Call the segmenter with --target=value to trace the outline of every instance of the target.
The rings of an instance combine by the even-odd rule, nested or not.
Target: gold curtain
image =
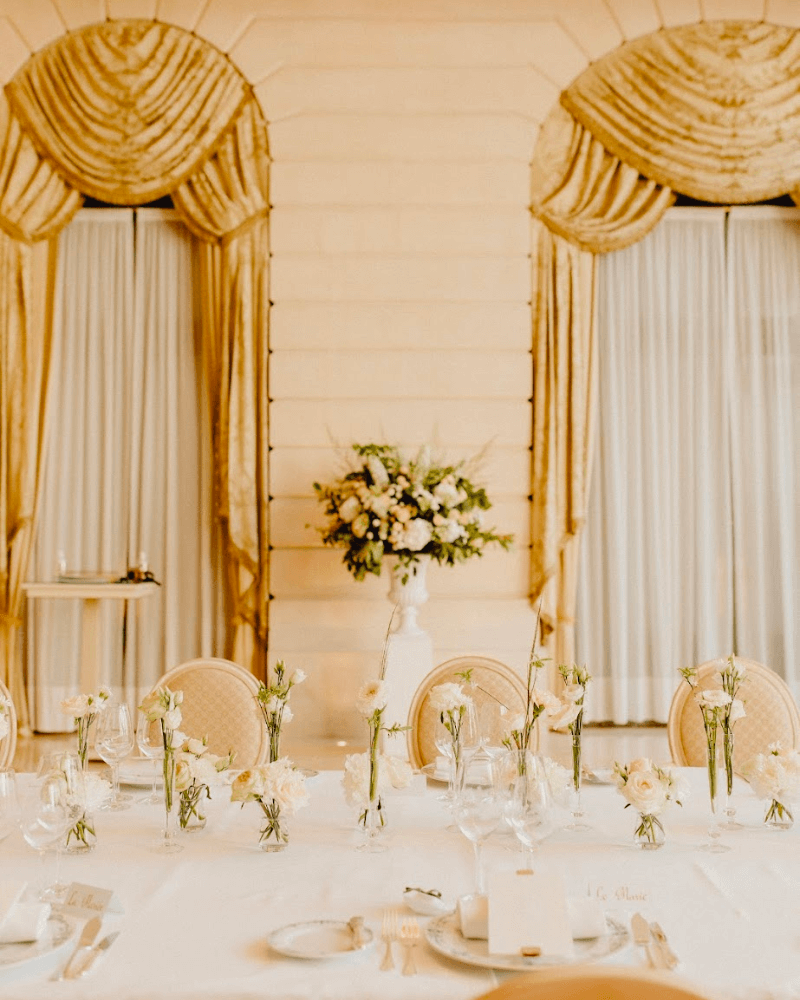
[[[6,87],[0,107],[0,308],[3,334],[0,367],[0,519],[7,543],[0,557],[0,654],[23,726],[28,723],[24,679],[16,645],[24,577],[33,533],[45,426],[45,405],[51,329],[50,308],[56,235],[82,204],[83,192],[110,202],[135,205],[170,192],[191,229],[208,241],[202,288],[206,372],[210,381],[216,454],[214,503],[226,540],[235,649],[250,649],[252,668],[260,673],[266,661],[268,590],[268,489],[267,380],[268,346],[268,153],[265,123],[250,88],[224,56],[193,35],[153,21],[108,21],[66,36],[35,55]]]
[[[595,404],[595,292],[593,255],[628,246],[647,235],[674,201],[675,191],[708,201],[723,203],[760,200],[791,192],[800,204],[800,32],[761,23],[720,22],[696,24],[654,33],[623,46],[592,65],[561,95],[561,101],[542,126],[532,164],[532,211],[534,216],[533,325],[534,387],[532,462],[532,539],[531,600],[542,600],[542,625],[558,663],[573,659],[573,629],[578,543],[587,507],[591,465],[592,411]]]

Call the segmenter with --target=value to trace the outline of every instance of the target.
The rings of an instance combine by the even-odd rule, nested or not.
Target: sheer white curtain
[[[729,280],[731,327],[735,348],[731,388],[734,551],[735,643],[737,652],[765,663],[783,675],[798,697],[800,693],[800,490],[800,211],[776,208],[732,209],[729,224]]]
[[[220,655],[224,641],[219,585],[219,549],[211,518],[211,450],[205,390],[196,343],[193,239],[170,211],[83,209],[60,236],[54,319],[54,362],[50,388],[52,404],[40,521],[30,578],[44,581],[55,578],[58,552],[63,550],[69,569],[101,570],[121,575],[144,554],[162,586],[157,597],[129,604],[124,663],[122,643],[122,609],[117,601],[103,602],[103,680],[132,703],[168,668],[195,655]],[[43,732],[67,728],[58,701],[79,690],[80,607],[77,601],[28,601],[27,641],[30,696],[35,728]]]
[[[576,621],[576,655],[593,674],[592,697],[587,700],[587,718],[618,723],[664,720],[678,679],[677,667],[731,651],[733,626],[730,458],[727,403],[730,339],[725,337],[725,211],[672,210],[652,234],[632,247],[600,257],[598,296],[599,409],[590,507],[582,545]]]

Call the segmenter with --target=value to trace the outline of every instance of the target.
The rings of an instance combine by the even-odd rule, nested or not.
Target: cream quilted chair
[[[693,985],[670,972],[619,967],[576,966],[570,968],[542,969],[534,973],[516,976],[476,1000],[708,1000],[708,995],[697,991]]]
[[[770,743],[778,741],[786,748],[800,748],[800,713],[787,685],[774,671],[755,661],[736,657],[734,662],[747,669],[737,695],[745,704],[746,716],[735,723],[734,768],[739,773],[743,762],[755,754],[765,752]],[[673,697],[668,718],[668,738],[673,761],[679,766],[703,766],[706,761],[706,743],[701,712],[687,683],[682,681]],[[718,658],[701,664],[697,669],[697,683],[700,688],[720,687],[719,670],[725,667],[727,658]]]
[[[0,768],[6,768],[12,765],[15,753],[17,737],[17,718],[15,708],[8,688],[0,681],[0,697],[7,705],[8,732],[4,738],[0,739]]]
[[[425,677],[416,692],[409,711],[407,737],[409,758],[413,766],[421,767],[436,760],[438,753],[435,743],[436,711],[430,705],[430,690],[437,685],[449,682],[464,683],[457,674],[472,669],[472,688],[470,692],[482,721],[496,716],[501,704],[515,713],[524,710],[526,698],[525,685],[512,669],[499,661],[477,656],[465,656],[452,659],[438,666]],[[499,734],[490,742],[499,743]]]
[[[259,685],[257,679],[249,672],[235,663],[224,659],[208,658],[188,661],[174,668],[161,677],[156,686],[168,686],[172,691],[181,690],[183,695],[181,730],[189,736],[200,738],[207,735],[210,752],[223,755],[232,749],[236,752],[235,767],[244,768],[266,762],[269,755],[269,746],[262,715],[256,701]]]

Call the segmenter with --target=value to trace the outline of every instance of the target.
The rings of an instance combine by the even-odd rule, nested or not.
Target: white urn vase
[[[399,610],[399,619],[394,631],[394,635],[419,635],[423,633],[417,621],[418,610],[428,599],[429,595],[426,585],[426,575],[429,562],[429,556],[421,556],[419,561],[408,566],[398,561],[392,566],[390,588],[388,594],[389,599]]]

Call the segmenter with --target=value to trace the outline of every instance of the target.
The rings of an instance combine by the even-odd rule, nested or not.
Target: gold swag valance
[[[41,479],[50,335],[49,299],[52,289],[55,237],[82,204],[84,193],[117,204],[137,205],[170,192],[188,227],[207,243],[200,271],[205,368],[211,401],[215,456],[214,507],[225,540],[232,630],[227,654],[243,661],[245,650],[257,674],[265,667],[268,626],[268,566],[266,368],[268,349],[268,151],[266,127],[252,90],[225,56],[191,34],[154,21],[107,21],[62,38],[35,55],[6,86],[0,105],[0,298],[4,343],[0,373],[0,453],[6,456],[0,478],[0,527],[6,543],[0,550],[0,655],[23,727],[27,724],[24,677],[15,644]],[[20,391],[20,365],[25,369],[25,391]]]

